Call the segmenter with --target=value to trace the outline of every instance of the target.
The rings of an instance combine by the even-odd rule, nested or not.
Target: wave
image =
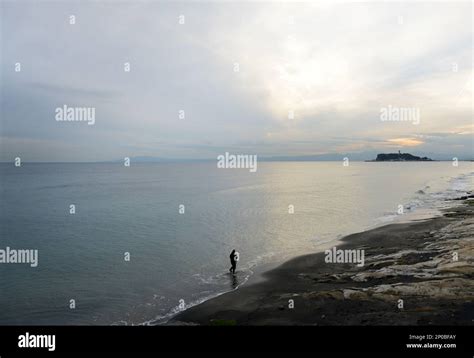
[[[474,180],[474,172],[470,172],[453,177],[446,178],[442,189],[433,191],[432,189],[434,185],[426,185],[421,189],[417,190],[408,201],[403,204],[404,215],[393,212],[388,212],[376,219],[376,226],[398,221],[410,221],[424,219],[441,215],[441,210],[461,204],[452,200],[472,193]]]

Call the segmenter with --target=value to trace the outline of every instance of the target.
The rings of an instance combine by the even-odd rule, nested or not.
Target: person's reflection
[[[236,289],[238,287],[239,283],[238,276],[235,274],[231,274],[229,275],[230,279],[231,287],[232,289]]]

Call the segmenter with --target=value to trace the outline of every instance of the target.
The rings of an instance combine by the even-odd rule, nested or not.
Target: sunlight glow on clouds
[[[222,37],[218,39],[221,53],[229,54],[233,58],[239,58],[236,54],[245,54],[240,59],[245,92],[251,89],[264,93],[267,107],[276,120],[288,120],[287,111],[292,110],[296,113],[295,118],[306,118],[328,110],[347,111],[364,111],[375,103],[385,104],[416,105],[423,108],[428,116],[438,108],[431,108],[432,102],[442,100],[446,106],[458,105],[468,110],[471,106],[469,91],[462,91],[471,75],[468,24],[457,19],[465,18],[462,8],[449,8],[445,12],[446,4],[438,6],[413,5],[405,7],[399,5],[377,6],[362,3],[341,6],[327,7],[321,12],[310,12],[306,3],[300,6],[286,5],[271,7],[264,5],[258,10],[246,15],[256,19],[233,27],[232,33],[222,32],[217,36],[228,37],[235,40],[226,42]],[[463,63],[454,73],[451,68],[457,60]],[[404,16],[403,25],[397,23],[399,16]],[[288,24],[289,13],[294,22]]]
[[[418,146],[424,143],[424,142],[418,139],[410,138],[394,138],[396,139],[391,139],[387,140],[391,143],[394,143],[402,147],[409,147]]]

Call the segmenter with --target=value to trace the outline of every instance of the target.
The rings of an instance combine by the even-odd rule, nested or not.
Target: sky
[[[103,161],[146,156],[175,159],[207,159],[228,152],[236,154],[254,154],[260,157],[309,157],[338,160],[343,155],[356,159],[371,159],[376,153],[401,151],[440,159],[473,159],[472,73],[473,27],[471,2],[282,2],[215,1],[211,2],[105,1],[78,2],[54,1],[2,1],[1,6],[1,82],[0,161],[13,161],[16,156],[25,161]],[[94,125],[78,121],[56,121],[56,109],[62,106],[96,108]],[[403,122],[390,110],[389,120],[382,120],[381,113],[390,109],[409,111]]]

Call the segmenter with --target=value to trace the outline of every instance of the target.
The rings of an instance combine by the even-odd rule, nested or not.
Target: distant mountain
[[[136,156],[134,157],[130,157],[131,164],[132,163],[167,163],[184,162],[203,161],[200,159],[185,159],[167,158],[163,157],[145,156]],[[117,159],[112,162],[123,162],[124,159]]]
[[[397,153],[381,153],[377,155],[376,159],[371,161],[431,161],[433,160],[427,157],[421,157],[413,155],[409,153],[401,153],[400,151]]]
[[[158,157],[148,156],[136,156],[130,158],[131,162],[142,162],[140,163],[149,162],[170,162],[171,160],[167,158]]]
[[[258,154],[258,161],[266,162],[283,161],[339,161],[346,157],[353,161],[362,161],[369,157],[375,156],[377,152],[369,152],[347,153],[332,153],[315,155],[285,156],[266,156],[255,153],[250,154]],[[201,162],[216,161],[217,153],[215,157],[205,158],[172,158],[148,156],[140,156],[130,157],[131,163],[145,163],[178,162]],[[122,159],[117,159],[113,161],[121,162],[124,160]],[[236,154],[240,154],[237,151]]]
[[[259,161],[292,161],[290,162],[299,161],[340,161],[346,157],[353,161],[363,161],[367,158],[369,158],[376,155],[377,151],[364,151],[366,152],[338,153],[333,153],[310,155],[303,155],[281,156],[258,156]]]

